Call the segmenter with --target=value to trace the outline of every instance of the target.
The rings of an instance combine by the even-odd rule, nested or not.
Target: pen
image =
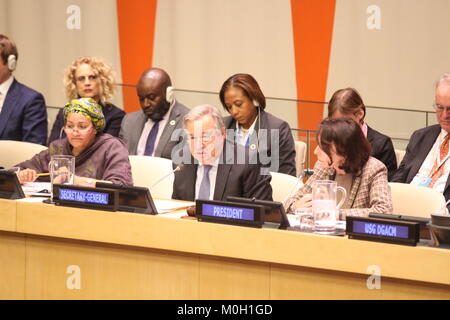
[[[37,176],[47,176],[51,174],[49,173],[41,173],[37,174]]]

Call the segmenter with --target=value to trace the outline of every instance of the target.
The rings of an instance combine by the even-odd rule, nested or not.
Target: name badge
[[[425,177],[427,178],[424,178],[420,180],[418,185],[421,186],[428,187],[429,183],[430,185],[431,179],[430,177]]]

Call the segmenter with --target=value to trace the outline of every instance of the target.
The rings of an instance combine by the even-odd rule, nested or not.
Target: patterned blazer
[[[385,165],[371,156],[363,168],[361,176],[354,176],[351,189],[340,211],[340,219],[345,219],[346,215],[353,216],[367,216],[371,213],[385,213],[390,214],[393,210],[391,194],[390,188],[388,184],[388,180],[387,169]],[[308,180],[302,188],[298,190],[296,194],[285,201],[284,205],[287,212],[295,210],[295,202],[301,198],[305,194],[312,193],[312,183],[317,180],[335,180],[335,170],[332,168],[325,168],[321,166],[320,162],[317,162],[314,169],[314,173]]]

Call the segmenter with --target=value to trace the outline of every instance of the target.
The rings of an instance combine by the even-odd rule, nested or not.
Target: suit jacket
[[[5,140],[11,140],[24,141],[39,144],[46,145],[47,135],[47,113],[45,100],[42,94],[20,83],[14,79],[7,93],[2,110],[0,114],[0,139]]]
[[[441,131],[441,127],[437,124],[417,130],[411,135],[409,142],[407,146],[405,155],[398,169],[392,179],[393,182],[411,183],[411,182],[418,172],[437,139]],[[448,176],[443,194],[446,200],[450,199],[450,175]],[[450,204],[447,206],[450,211]]]
[[[393,209],[390,187],[388,186],[387,172],[385,165],[371,156],[363,168],[361,175],[353,177],[353,182],[349,193],[340,210],[340,219],[345,219],[346,215],[353,216],[368,216],[370,212],[379,213],[392,213]],[[315,180],[335,180],[336,171],[332,168],[325,168],[321,166],[320,162],[317,162],[314,169],[314,174],[308,180],[302,188],[300,188],[294,196],[287,199],[284,204],[287,212],[294,211],[294,203],[298,200],[305,194],[312,193],[312,185]]]
[[[372,147],[372,156],[377,159],[384,163],[388,170],[388,180],[390,181],[395,173],[397,169],[397,164],[396,157],[392,141],[389,137],[373,129],[368,126],[367,138],[370,143]]]
[[[260,108],[260,119],[256,121],[254,133],[249,137],[250,151],[251,152],[253,143],[256,147],[260,160],[264,166],[276,165],[275,160],[278,160],[278,167],[269,171],[273,171],[288,174],[294,176],[297,174],[296,169],[295,156],[296,156],[294,140],[288,123],[266,112]],[[223,119],[227,130],[231,129],[235,130],[236,126],[236,120],[230,116]],[[279,132],[279,141],[273,141],[278,144],[273,146],[271,139],[271,131],[278,128]],[[258,143],[258,136],[260,129],[266,129],[268,134],[266,139],[264,139]],[[270,157],[270,163],[265,163],[264,157]],[[265,136],[260,135],[260,139]]]
[[[181,135],[177,135],[176,139],[172,140],[172,133],[182,129],[183,116],[188,113],[189,109],[187,107],[175,100],[175,103],[171,111],[168,119],[155,150],[154,156],[170,159],[173,147],[183,140],[182,139]],[[148,117],[140,110],[126,115],[123,119],[119,136],[126,144],[130,155],[136,155],[138,143]]]
[[[125,115],[125,112],[116,106],[112,104],[108,104],[104,105],[101,104],[103,113],[105,117],[106,124],[103,133],[107,133],[118,138],[122,120]],[[64,126],[63,108],[61,108],[58,113],[57,117],[53,125],[48,141],[48,145],[55,140],[60,139],[60,134],[62,139],[66,137],[66,133],[62,130]]]
[[[232,196],[258,199],[272,201],[272,189],[270,184],[271,178],[271,174],[261,175],[261,165],[249,161],[245,164],[236,164],[237,152],[247,152],[247,150],[241,146],[235,146],[232,142],[226,141],[221,156],[226,161],[220,161],[218,166],[213,199],[218,200],[226,201],[228,196]],[[190,161],[185,161],[183,169],[175,173],[172,198],[182,200],[191,201],[195,201],[195,189],[198,165],[194,163],[194,159],[191,157]]]

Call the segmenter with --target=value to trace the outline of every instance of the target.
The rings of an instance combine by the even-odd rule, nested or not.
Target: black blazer
[[[101,107],[105,117],[105,128],[103,133],[107,133],[115,137],[118,137],[123,117],[125,116],[125,112],[119,108],[112,104],[107,104]],[[66,136],[65,132],[61,129],[65,126],[64,125],[63,108],[61,108],[58,113],[57,117],[53,125],[48,141],[48,145],[55,140],[60,139],[60,135],[61,133],[61,138],[65,138]]]
[[[279,131],[278,155],[279,163],[278,170],[272,170],[274,171],[287,174],[294,176],[297,174],[296,169],[295,156],[296,156],[294,139],[293,138],[290,127],[288,123],[266,112],[260,108],[260,120],[256,119],[255,130],[258,134],[254,133],[250,136],[250,146],[255,145],[261,156],[271,158],[271,160],[269,164],[262,162],[263,166],[270,166],[273,162],[275,157],[277,156],[274,151],[275,150],[271,140],[271,130],[278,129]],[[227,130],[235,130],[236,126],[236,120],[230,116],[224,118],[225,126]],[[260,129],[267,129],[267,143],[258,143],[258,135],[260,133]]]
[[[405,155],[397,171],[393,177],[392,182],[410,183],[418,172],[437,139],[441,131],[440,125],[432,125],[415,131],[411,136],[407,146]],[[450,176],[449,176],[446,183],[443,194],[446,200],[450,199]],[[450,211],[450,205],[448,207]]]
[[[388,180],[390,181],[395,173],[397,169],[397,164],[396,157],[392,141],[389,137],[373,129],[368,126],[367,138],[370,143],[372,147],[371,155],[375,158],[379,160],[384,163],[388,170]]]
[[[261,174],[261,166],[258,164],[246,164],[235,164],[237,149],[241,152],[247,152],[242,146],[233,146],[231,142],[225,142],[221,157],[226,160],[219,163],[217,173],[213,199],[218,200],[226,201],[228,196],[251,198],[255,197],[255,199],[272,201],[272,189],[270,184],[271,178],[271,174]],[[172,198],[182,200],[191,201],[195,201],[195,189],[198,165],[194,163],[192,156],[188,164],[186,162],[182,170],[175,173]],[[227,154],[225,153],[233,149],[234,155]]]

